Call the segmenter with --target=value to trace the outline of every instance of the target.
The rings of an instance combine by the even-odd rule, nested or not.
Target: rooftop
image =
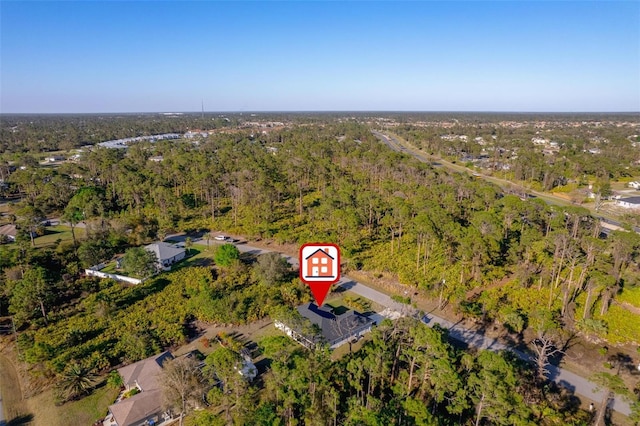
[[[162,369],[163,364],[168,360],[174,359],[170,352],[166,351],[165,352],[118,369],[118,371],[122,377],[124,385],[128,387],[137,386],[141,388],[141,390],[145,391],[157,388],[157,383],[156,376]]]
[[[117,424],[123,426],[127,426],[137,424],[141,421],[157,413],[160,409],[160,402],[162,399],[162,391],[158,389],[148,391],[139,393],[110,406],[109,408]]]
[[[121,426],[135,425],[153,415],[157,413],[161,410],[162,393],[158,383],[157,376],[162,370],[164,363],[174,358],[170,352],[166,351],[159,354],[118,369],[118,371],[122,378],[124,385],[128,388],[139,387],[142,392],[112,404],[109,409],[117,424]]]
[[[635,196],[631,197],[623,198],[619,199],[620,202],[624,202],[632,204],[639,204],[640,206],[640,196]]]
[[[15,238],[17,234],[16,226],[12,224],[5,224],[7,225],[0,226],[0,234],[1,234],[5,235],[11,239],[15,240]]]
[[[308,319],[311,323],[320,327],[323,337],[332,345],[350,336],[362,328],[372,325],[374,321],[355,311],[350,310],[340,315],[336,315],[332,313],[330,308],[326,306],[319,307],[313,303],[308,303],[298,307],[297,310],[303,317]]]
[[[158,260],[161,262],[166,259],[170,259],[185,252],[185,250],[181,248],[176,247],[171,244],[163,242],[157,242],[145,246],[145,249],[155,253]]]

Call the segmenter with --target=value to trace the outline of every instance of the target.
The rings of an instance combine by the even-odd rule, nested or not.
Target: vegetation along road
[[[443,166],[451,170],[462,173],[474,173],[465,166],[458,165],[440,158],[435,159],[416,148],[404,142],[393,136],[374,131],[373,134],[390,148],[395,151],[408,154],[420,161],[430,163],[436,166]],[[539,198],[549,204],[555,205],[568,206],[573,205],[571,202],[563,198],[530,189],[521,188],[518,192],[522,192],[521,196],[535,197]],[[508,180],[496,177],[478,173],[473,174],[500,187],[504,192],[513,191],[514,188],[519,186]],[[623,229],[623,224],[611,218],[601,217],[600,213],[592,211],[589,209],[594,216],[600,216],[603,231],[607,234],[612,230],[619,229]],[[640,228],[636,227],[633,229],[640,234]]]
[[[522,359],[531,361],[531,357],[527,354],[509,347],[499,342],[495,339],[486,337],[481,334],[430,313],[423,317],[423,322],[429,326],[437,324],[449,330],[449,335],[454,339],[473,347],[495,351],[508,350],[513,352]],[[564,387],[587,398],[595,400],[601,400],[603,396],[603,391],[596,391],[597,385],[586,379],[565,369],[550,365],[548,369],[550,373],[549,378]],[[373,301],[389,309],[400,312],[407,309],[408,305],[401,304],[393,300],[387,295],[348,277],[344,276],[338,285],[358,295]],[[631,413],[629,404],[617,395],[611,405],[612,409],[627,416]],[[236,244],[238,250],[243,253],[248,253],[256,256],[271,251],[244,244]],[[290,264],[298,267],[298,262],[296,258],[283,254]]]

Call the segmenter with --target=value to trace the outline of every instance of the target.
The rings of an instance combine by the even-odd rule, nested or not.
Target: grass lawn
[[[115,261],[109,261],[104,268],[100,270],[101,272],[113,274],[119,274],[126,275],[126,273],[124,273],[124,271],[116,269],[117,265]]]
[[[50,226],[45,228],[45,235],[35,238],[34,242],[36,247],[45,247],[54,246],[57,240],[61,240],[61,242],[69,241],[70,243],[73,239],[70,227],[59,225],[55,226]],[[76,227],[75,230],[76,239],[79,240],[84,239],[86,234],[85,229]]]
[[[186,257],[177,264],[172,267],[172,271],[182,267],[197,266],[209,266],[213,264],[213,248],[208,249],[204,246],[198,244],[191,247],[190,248]]]
[[[345,298],[349,298],[354,299],[358,301],[363,301],[369,304],[369,308],[364,312],[358,309],[354,309],[361,313],[372,312],[382,312],[385,308],[377,303],[352,292],[347,290],[348,291],[337,292],[339,293],[333,292],[328,295],[325,303],[331,306],[332,308],[337,309],[336,313],[339,315],[345,312],[350,309],[349,305],[345,302]]]
[[[97,420],[106,416],[109,405],[113,404],[118,394],[118,390],[111,389],[104,387],[95,390],[92,394],[77,401],[70,402],[60,406],[56,406],[54,402],[53,391],[51,390],[42,393],[31,398],[27,401],[33,418],[30,424],[34,426],[67,426],[71,424],[76,425],[91,425]]]

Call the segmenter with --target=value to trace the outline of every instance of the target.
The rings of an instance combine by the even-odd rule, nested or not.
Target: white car
[[[222,235],[218,235],[213,238],[216,240],[221,241],[225,241],[229,238],[227,237]]]

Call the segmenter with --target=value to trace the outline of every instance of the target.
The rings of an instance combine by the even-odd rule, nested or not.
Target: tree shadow
[[[610,356],[606,359],[611,363],[613,367],[617,369],[618,373],[621,370],[628,370],[626,371],[634,375],[635,369],[634,361],[629,355],[619,352],[615,354]]]
[[[200,266],[205,267],[209,267],[213,265],[213,260],[209,258],[199,258],[194,260],[193,260],[184,265],[186,267],[190,267],[194,266],[196,267]]]
[[[188,321],[185,327],[186,336],[189,342],[191,342],[200,338],[205,335],[206,329],[202,328],[197,325],[196,321]]]
[[[162,291],[166,286],[170,284],[170,281],[164,278],[155,278],[157,279],[152,279],[145,283],[136,285],[132,287],[132,291],[128,292],[122,299],[118,300],[116,305],[119,309],[123,309],[134,304],[152,294]]]
[[[355,286],[356,284],[356,282],[351,280],[345,282],[339,283],[335,286],[334,287],[335,289],[340,288],[344,289],[344,291],[349,290]]]
[[[339,316],[349,311],[349,308],[343,305],[334,306],[333,304],[327,304],[327,306],[331,308],[332,312],[335,316]]]
[[[33,420],[34,418],[33,414],[23,414],[16,417],[15,417],[6,423],[6,426],[19,426],[26,425],[30,424]]]
[[[580,343],[577,333],[573,332],[574,333],[571,333],[569,337],[564,343],[561,349],[564,354],[566,352],[570,349],[577,344]]]

